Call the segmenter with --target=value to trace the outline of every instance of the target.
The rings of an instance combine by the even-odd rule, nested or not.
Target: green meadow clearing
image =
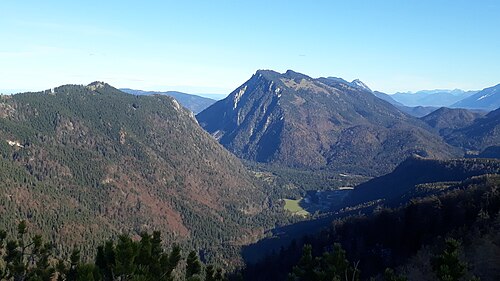
[[[301,198],[296,200],[290,199],[284,199],[285,203],[285,207],[284,205],[285,210],[289,211],[294,214],[296,215],[305,216],[309,215],[311,213],[308,212],[299,205],[299,204],[302,199],[303,198]]]

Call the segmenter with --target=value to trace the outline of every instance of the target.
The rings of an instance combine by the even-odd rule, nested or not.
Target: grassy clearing
[[[305,216],[309,215],[309,212],[308,212],[302,208],[299,204],[302,199],[295,200],[289,199],[284,199],[285,203],[284,209],[294,214],[295,215]]]

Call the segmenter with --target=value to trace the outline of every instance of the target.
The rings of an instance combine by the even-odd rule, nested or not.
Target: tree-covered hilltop
[[[454,146],[460,147],[465,150],[468,156],[476,156],[488,158],[500,158],[497,153],[490,153],[496,149],[497,151],[500,146],[500,107],[486,114],[483,112],[479,113],[464,109],[454,109],[442,108],[420,119],[439,131],[440,135],[450,144]]]
[[[26,93],[0,97],[0,225],[7,226],[8,233],[14,233],[13,221],[25,220],[34,229],[39,230],[45,238],[58,242],[61,251],[76,243],[83,243],[82,254],[89,255],[98,243],[124,232],[136,237],[143,230],[160,230],[174,241],[190,244],[203,250],[204,257],[210,259],[217,255],[217,259],[235,263],[239,246],[253,241],[276,222],[275,211],[269,209],[263,187],[245,168],[238,159],[229,153],[199,127],[191,112],[183,108],[172,98],[164,96],[135,96],[124,93],[104,83],[96,82],[86,86],[68,85],[38,93]]]

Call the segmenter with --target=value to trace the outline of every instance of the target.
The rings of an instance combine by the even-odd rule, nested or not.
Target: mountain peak
[[[262,76],[270,80],[278,80],[282,78],[285,78],[295,80],[300,80],[302,79],[311,80],[312,78],[306,75],[292,70],[288,70],[284,73],[280,73],[272,70],[258,70],[255,75],[258,77],[262,77]]]
[[[374,96],[359,84],[342,83],[326,78],[314,79],[291,70],[281,74],[271,71],[259,71],[255,76],[237,88],[224,100],[218,102],[197,115],[199,123],[222,144],[236,155],[248,160],[302,168],[323,168],[348,171],[352,162],[363,160],[366,164],[361,173],[384,173],[410,155],[415,154],[443,157],[454,155],[455,151],[448,147],[439,138],[426,131],[427,125],[421,121],[408,117],[389,104]],[[409,136],[414,142],[405,146],[395,145]],[[377,147],[366,151],[365,147]],[[390,129],[397,124],[398,130]],[[414,149],[421,147],[426,149]]]
[[[87,85],[87,88],[93,91],[98,90],[96,89],[101,89],[107,86],[109,86],[110,85],[106,83],[101,81],[96,81],[94,82],[93,82]]]
[[[351,82],[352,85],[361,89],[366,90],[370,92],[372,92],[372,91],[365,83],[358,79],[356,79]]]
[[[296,72],[292,70],[288,70],[281,76],[283,76],[290,79],[305,79],[309,80],[312,79],[312,78],[304,74]]]

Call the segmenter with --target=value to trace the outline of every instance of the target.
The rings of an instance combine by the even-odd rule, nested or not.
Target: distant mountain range
[[[329,77],[329,79],[336,81],[336,82],[346,84],[357,88],[361,90],[364,90],[373,94],[377,97],[390,103],[403,112],[415,117],[422,117],[427,115],[437,109],[439,107],[431,106],[407,106],[402,103],[395,100],[392,96],[382,92],[378,91],[373,91],[364,83],[358,79],[351,82],[347,82],[347,81],[341,78]]]
[[[461,108],[475,110],[491,111],[500,108],[500,84],[495,86],[478,91],[448,90],[426,90],[413,93],[397,93],[393,95],[383,95],[383,93],[377,93],[377,96],[390,102],[402,110],[411,114],[408,110],[401,106],[401,105],[413,107],[420,106],[434,108],[444,107],[455,108]]]
[[[390,103],[403,112],[415,117],[421,117],[425,116],[434,111],[438,108],[437,107],[429,106],[407,106],[397,101],[390,95],[381,92],[375,91],[374,90],[373,94],[379,98],[384,100]]]
[[[496,86],[479,91],[447,90],[425,90],[414,93],[409,92],[403,93],[398,93],[391,95],[377,91],[373,91],[367,86],[359,80],[354,80],[361,82],[364,87],[359,87],[367,90],[379,98],[389,102],[400,110],[415,117],[422,117],[427,115],[441,107],[457,108],[461,108],[473,110],[479,113],[491,111],[500,107],[500,84]],[[356,86],[354,82],[348,82],[340,78],[334,78],[338,81]]]
[[[454,90],[424,90],[413,93],[410,92],[402,93],[399,92],[391,95],[392,98],[403,105],[412,107],[417,106],[426,106],[437,107],[450,106],[455,103],[463,99],[474,95],[478,91],[465,91],[456,89]]]
[[[500,108],[500,83],[498,85],[488,88],[482,90],[473,95],[459,101],[450,106],[456,108],[477,109],[481,109],[489,111],[495,110]]]
[[[239,157],[260,162],[273,163],[294,167],[313,168],[326,168],[357,173],[378,174],[388,172],[407,157],[415,154],[426,157],[445,158],[461,155],[458,150],[448,145],[438,136],[431,132],[431,128],[420,120],[403,113],[387,102],[376,97],[367,86],[359,81],[348,82],[339,78],[324,78],[314,79],[306,75],[290,71],[282,74],[272,71],[260,70],[225,99],[217,102],[197,115],[198,122],[222,144]]]
[[[190,94],[174,91],[158,92],[160,91],[147,91],[137,90],[126,88],[122,88],[121,91],[131,94],[136,95],[166,95],[174,98],[183,106],[190,110],[196,114],[202,111],[217,101],[214,99],[208,98],[197,95]]]

